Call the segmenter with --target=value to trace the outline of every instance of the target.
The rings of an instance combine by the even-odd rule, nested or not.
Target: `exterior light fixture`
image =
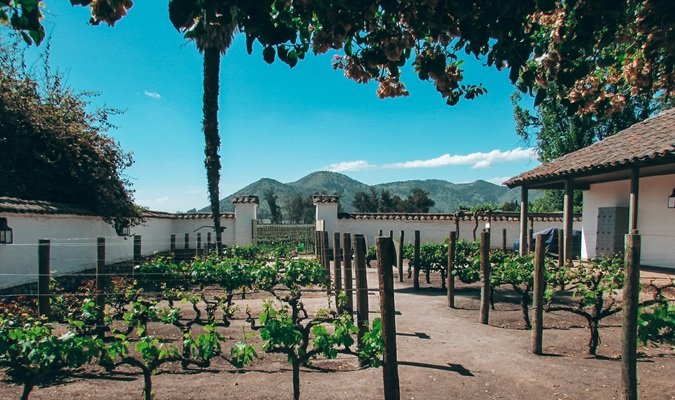
[[[491,223],[490,222],[486,222],[485,225],[485,230],[488,230],[489,231],[491,227]]]
[[[13,242],[13,229],[8,226],[6,218],[0,218],[0,244],[12,244]]]
[[[121,236],[122,236],[126,237],[131,235],[130,228],[129,226],[123,226],[121,230]]]
[[[668,198],[668,208],[675,208],[675,188],[674,188],[672,193]]]

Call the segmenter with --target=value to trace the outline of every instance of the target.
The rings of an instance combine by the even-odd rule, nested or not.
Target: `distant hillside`
[[[261,179],[241,189],[220,201],[221,211],[233,211],[232,198],[237,196],[250,195],[257,195],[260,199],[260,205],[258,213],[259,218],[269,218],[270,213],[267,205],[263,198],[263,194],[270,189],[278,196],[278,203],[285,213],[285,204],[299,195],[306,197],[317,193],[326,194],[340,194],[341,209],[347,212],[355,211],[351,204],[357,192],[369,190],[370,186],[339,173],[321,171],[312,173],[295,182],[283,183],[267,178]],[[520,200],[520,189],[510,189],[481,180],[472,183],[456,184],[442,180],[411,180],[373,185],[378,192],[384,189],[403,198],[407,197],[413,188],[418,187],[428,192],[430,198],[437,202],[430,212],[454,212],[460,205],[468,207],[478,204],[489,203],[502,205],[505,201]],[[537,192],[531,191],[530,201],[539,196]],[[208,206],[199,210],[209,212]]]

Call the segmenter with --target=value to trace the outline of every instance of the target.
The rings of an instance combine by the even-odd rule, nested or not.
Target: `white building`
[[[623,250],[623,235],[629,232],[637,232],[642,236],[641,265],[675,270],[675,107],[657,115],[590,146],[564,156],[526,172],[505,182],[508,187],[523,187],[523,197],[526,202],[528,189],[566,189],[566,211],[571,212],[571,195],[573,190],[583,190],[582,259],[612,255]]]

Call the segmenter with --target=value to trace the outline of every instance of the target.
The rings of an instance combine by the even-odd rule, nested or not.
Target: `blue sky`
[[[482,66],[478,61],[467,62],[465,76],[468,83],[484,82],[488,95],[449,108],[430,82],[421,82],[409,68],[403,78],[410,93],[410,97],[380,100],[376,95],[377,84],[361,85],[344,77],[342,72],[331,69],[331,54],[309,56],[292,69],[281,63],[265,64],[258,47],[252,56],[247,55],[243,38],[240,34],[221,62],[220,120],[222,169],[221,198],[264,176],[288,183],[317,170],[334,170],[368,184],[415,179],[442,179],[458,183],[481,179],[498,182],[537,165],[536,157],[515,133],[509,96],[515,91],[505,72]],[[88,25],[88,8],[73,8],[64,0],[45,0],[45,26],[51,37],[51,65],[65,75],[67,84],[77,90],[100,92],[92,103],[121,109],[125,112],[113,120],[119,128],[109,133],[119,141],[123,149],[134,154],[135,164],[125,172],[133,183],[137,203],[155,210],[182,211],[207,205],[206,174],[203,166],[202,99],[202,58],[193,44],[185,41],[169,22],[166,1],[136,2],[128,15],[113,27]],[[30,52],[35,53],[44,50],[44,45]]]

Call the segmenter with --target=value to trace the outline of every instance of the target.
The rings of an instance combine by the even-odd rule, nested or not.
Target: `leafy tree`
[[[401,198],[397,195],[393,195],[389,190],[384,189],[380,192],[379,199],[378,212],[389,213],[401,211],[403,207],[403,202]]]
[[[500,207],[501,211],[509,212],[518,211],[520,210],[520,205],[518,201],[514,200],[512,201],[508,201],[504,202],[502,206]]]
[[[410,192],[410,194],[404,202],[404,207],[408,212],[423,213],[428,213],[431,207],[435,205],[434,201],[428,197],[429,193],[425,191],[420,188],[413,188]]]
[[[272,223],[277,224],[281,223],[283,218],[281,211],[281,207],[277,203],[278,197],[271,189],[266,191],[265,191],[263,196],[265,201],[266,201],[270,210]]]
[[[314,206],[310,196],[304,198],[299,194],[286,205],[287,213],[289,220],[293,223],[312,223],[315,217]]]
[[[378,212],[379,208],[379,199],[377,191],[371,186],[370,192],[362,192],[362,191],[355,193],[354,199],[351,205],[359,212]]]
[[[89,106],[87,94],[74,92],[63,84],[61,76],[50,71],[49,66],[45,64],[45,78],[39,78],[25,69],[18,44],[11,44],[0,38],[0,168],[0,195],[35,200],[43,200],[76,205],[103,217],[106,222],[114,224],[117,229],[137,223],[140,219],[139,209],[134,205],[129,181],[122,174],[132,163],[131,154],[123,152],[118,143],[104,134],[112,127],[109,118],[118,111],[109,109],[86,110]]]

